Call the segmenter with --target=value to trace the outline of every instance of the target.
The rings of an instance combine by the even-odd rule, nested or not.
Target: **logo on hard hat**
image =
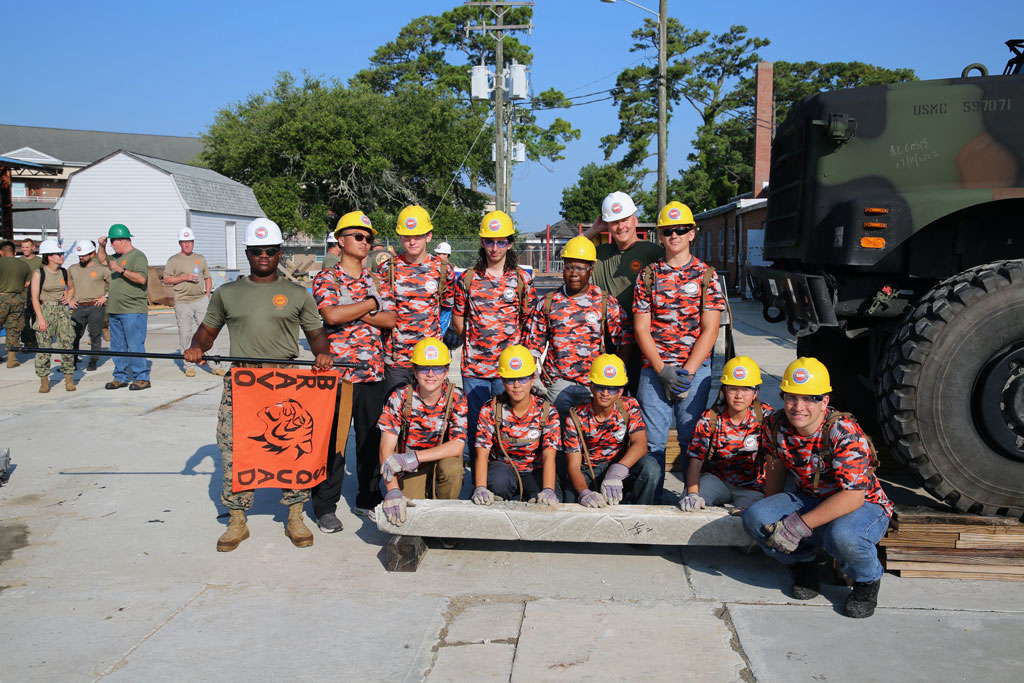
[[[438,359],[439,353],[437,346],[430,345],[425,348],[425,358],[429,360],[434,360]]]
[[[268,237],[268,230],[263,227],[257,227],[255,231],[255,237],[262,239]]]
[[[521,359],[517,357],[512,357],[509,362],[509,368],[515,371],[519,370],[523,367],[523,363]]]
[[[612,213],[617,214],[621,212],[623,208],[622,204],[617,202],[611,206],[611,209]]]
[[[805,369],[801,369],[794,370],[792,377],[793,381],[798,384],[803,384],[807,382],[810,378],[809,372]]]
[[[405,222],[405,227],[408,229],[414,229],[417,227],[418,223],[417,219],[414,217],[408,217]]]
[[[182,232],[182,236],[183,240],[188,240],[192,238],[192,233],[186,230]]]
[[[611,379],[616,377],[617,373],[616,369],[613,365],[609,365],[604,368],[603,373],[605,377]]]
[[[275,307],[279,309],[283,309],[288,303],[288,298],[283,294],[277,294],[272,298],[272,302]]]
[[[745,368],[741,366],[737,366],[733,371],[733,377],[738,380],[743,380],[747,376],[747,372]]]
[[[669,219],[677,219],[680,217],[681,213],[678,208],[673,207],[669,210],[667,215]]]
[[[367,215],[362,215],[360,218],[360,222],[366,226],[370,226],[370,220]]]
[[[488,224],[488,230],[495,232],[501,229],[501,224],[500,220],[495,218],[491,220]]]

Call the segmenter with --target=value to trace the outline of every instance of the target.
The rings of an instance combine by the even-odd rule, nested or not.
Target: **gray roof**
[[[205,147],[201,138],[49,128],[0,124],[0,155],[24,147],[29,147],[71,164],[89,164],[107,156],[120,149],[129,149],[140,153],[183,163],[192,162]]]
[[[170,174],[189,209],[195,211],[241,216],[256,217],[265,216],[257,201],[251,188],[212,170],[140,154],[132,151],[121,150],[125,153]]]

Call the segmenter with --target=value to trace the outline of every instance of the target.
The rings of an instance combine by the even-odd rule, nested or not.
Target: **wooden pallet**
[[[880,544],[884,549],[884,562],[886,569],[907,578],[948,578],[988,580],[1024,581],[1024,525],[1019,520],[1002,517],[988,517],[943,511],[932,508],[910,507],[897,507],[889,532]]]

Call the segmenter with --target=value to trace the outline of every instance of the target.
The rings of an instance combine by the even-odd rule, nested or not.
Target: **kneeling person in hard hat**
[[[534,396],[531,392],[536,366],[530,351],[522,345],[514,345],[505,349],[499,357],[498,371],[506,393],[489,400],[481,409],[475,441],[474,492],[471,499],[478,504],[491,504],[497,499],[534,501],[541,504],[554,505],[561,499],[556,468],[556,457],[561,431],[558,414],[549,401]]]
[[[749,535],[760,544],[765,553],[791,568],[793,598],[811,599],[820,591],[815,560],[817,547],[822,547],[839,563],[841,571],[854,581],[853,590],[845,603],[844,614],[857,618],[869,617],[874,611],[883,568],[878,559],[876,544],[885,535],[893,507],[873,472],[878,462],[872,445],[853,417],[829,407],[831,386],[828,371],[817,359],[800,357],[787,366],[780,386],[785,409],[766,421],[762,439],[765,451],[765,498],[751,505],[743,514],[743,523]],[[782,492],[787,471],[793,476],[797,489],[792,492]]]
[[[606,337],[618,348],[631,341],[624,332],[625,327],[631,328],[617,300],[589,282],[596,256],[595,246],[587,237],[577,236],[568,242],[561,253],[564,261],[562,288],[544,295],[534,310],[526,343],[537,359],[547,350],[541,373],[542,380],[547,388],[548,399],[553,403],[564,421],[571,408],[591,399],[588,375],[594,358],[606,352]]]
[[[173,285],[175,317],[179,332],[180,345],[183,350],[188,348],[196,330],[205,317],[208,306],[208,300],[212,293],[212,277],[205,257],[194,252],[195,234],[189,226],[179,230],[178,237],[180,252],[170,257],[165,266],[163,280],[165,284]],[[194,364],[184,362],[185,377],[195,377]],[[219,364],[211,363],[211,369],[214,375],[222,376],[227,373]],[[213,355],[218,355],[216,344],[211,350]]]
[[[582,505],[589,507],[602,507],[621,503],[645,505],[653,503],[660,472],[658,464],[647,452],[646,428],[636,399],[620,395],[629,381],[623,362],[618,356],[607,354],[597,357],[590,368],[589,383],[592,400],[572,408],[563,424],[563,449],[567,456],[569,485],[563,486],[566,502],[574,502],[573,497]]]
[[[459,499],[464,473],[462,454],[465,444],[467,424],[467,405],[464,392],[447,380],[451,358],[447,347],[440,339],[428,338],[416,343],[411,357],[417,385],[399,387],[389,396],[377,425],[382,433],[380,448],[381,474],[387,489],[383,502],[383,510],[389,522],[398,526],[405,521],[407,499]]]
[[[704,411],[694,430],[688,449],[689,462],[686,477],[686,493],[678,504],[684,512],[696,511],[708,506],[719,506],[729,502],[742,510],[764,497],[762,485],[759,480],[761,435],[764,422],[773,412],[771,406],[758,400],[758,390],[761,383],[761,373],[757,364],[749,357],[738,356],[726,362],[721,380],[722,388],[719,398],[712,407]]]
[[[251,275],[219,287],[213,293],[206,316],[184,354],[188,362],[199,364],[221,330],[226,324],[230,338],[230,355],[238,357],[280,359],[293,359],[299,356],[298,332],[301,327],[315,357],[315,368],[329,370],[333,363],[327,339],[313,297],[304,287],[279,278],[278,271],[283,239],[279,227],[267,218],[256,218],[246,227],[244,243]],[[232,551],[249,536],[245,513],[253,504],[254,490],[232,491],[233,458],[233,414],[231,370],[225,377],[216,432],[223,472],[221,501],[230,511],[230,524],[217,541],[217,551]],[[281,502],[290,508],[285,532],[297,548],[313,545],[313,535],[303,522],[303,507],[309,496],[309,489],[285,489]],[[235,363],[232,367],[280,367],[273,362]]]

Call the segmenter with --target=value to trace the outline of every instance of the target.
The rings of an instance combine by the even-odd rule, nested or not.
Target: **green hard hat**
[[[108,239],[131,238],[132,236],[127,226],[123,224],[114,224],[110,226],[108,233]]]

